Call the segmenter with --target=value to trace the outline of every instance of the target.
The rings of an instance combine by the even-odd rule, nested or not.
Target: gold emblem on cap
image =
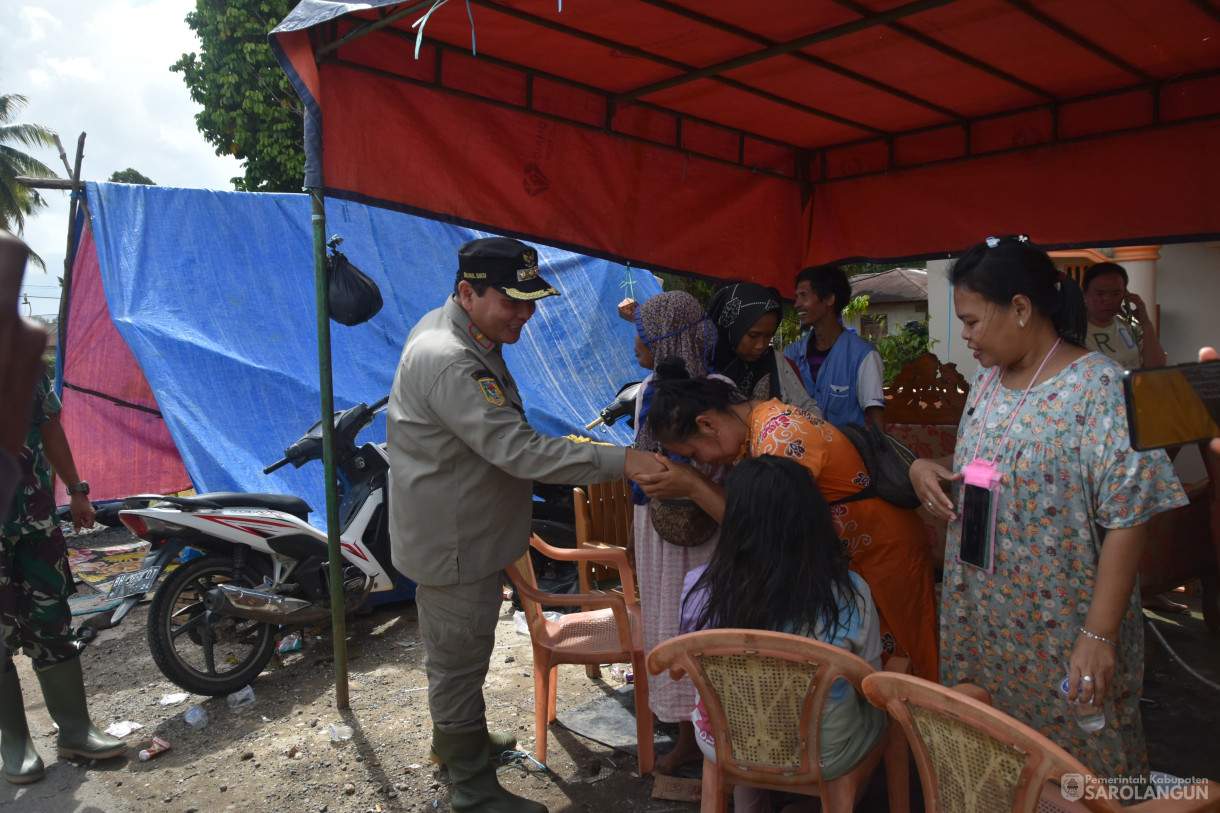
[[[531,249],[525,249],[522,253],[522,261],[527,266],[537,266],[537,256],[535,251]]]
[[[517,282],[524,282],[533,279],[538,278],[540,274],[539,270],[536,266],[528,268],[517,270]]]

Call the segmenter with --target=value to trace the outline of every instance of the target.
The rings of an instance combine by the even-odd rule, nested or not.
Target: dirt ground
[[[347,619],[350,709],[335,709],[333,645],[329,632],[310,637],[303,649],[286,655],[254,681],[255,703],[233,711],[222,698],[193,697],[166,706],[162,697],[181,691],[154,666],[145,637],[146,605],[141,605],[117,628],[102,631],[82,656],[93,719],[100,728],[128,720],[143,726],[125,738],[133,747],[127,756],[90,765],[56,759],[53,729],[26,658],[18,657],[31,731],[49,770],[44,781],[24,787],[0,782],[0,806],[17,813],[122,812],[314,811],[322,813],[381,811],[447,811],[450,792],[447,773],[428,761],[430,729],[423,659],[412,602],[399,602]],[[525,759],[504,769],[500,781],[518,794],[545,803],[553,813],[573,811],[695,811],[698,804],[652,799],[653,777],[639,777],[636,759],[552,724],[548,740],[548,772]],[[1183,776],[1220,776],[1220,694],[1187,674],[1158,643],[1148,643],[1145,723],[1153,768]],[[516,730],[521,749],[534,753],[532,661],[527,639],[513,631],[511,605],[505,604],[485,691],[491,726]],[[1190,616],[1157,616],[1157,625],[1181,657],[1205,677],[1220,684],[1220,638],[1208,637],[1197,610]],[[602,680],[588,680],[582,667],[561,667],[558,702],[561,713],[620,687],[605,669]],[[171,742],[172,749],[144,763],[135,755],[155,734]],[[192,729],[182,717],[196,703],[211,716],[205,729]],[[858,810],[884,810],[884,790],[872,787]],[[327,729],[332,722],[354,728],[352,739],[334,743]],[[125,529],[113,529],[88,541],[101,545],[124,541]],[[915,810],[923,809],[913,787]]]

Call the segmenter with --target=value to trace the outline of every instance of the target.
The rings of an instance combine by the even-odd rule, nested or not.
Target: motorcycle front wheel
[[[254,567],[247,564],[240,573],[235,573],[232,558],[208,554],[187,562],[170,572],[153,596],[148,615],[148,639],[152,657],[163,674],[180,687],[193,693],[215,696],[231,693],[247,685],[262,672],[275,651],[274,625],[215,613],[205,609],[204,597],[208,591],[224,582],[253,587],[262,581]]]

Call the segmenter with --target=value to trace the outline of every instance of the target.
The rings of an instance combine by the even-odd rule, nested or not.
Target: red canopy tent
[[[330,445],[329,325],[326,317],[324,193],[652,268],[721,278],[747,277],[791,291],[793,273],[806,264],[859,259],[941,258],[996,232],[1023,231],[1047,248],[1215,239],[1220,224],[1220,11],[1213,0],[641,0],[480,0],[423,2],[303,0],[272,33],[271,44],[305,103],[306,179],[313,201],[324,444]],[[342,600],[335,594],[337,706],[347,706]],[[328,512],[336,517],[332,464],[327,461]],[[334,519],[327,529],[332,552],[339,549]],[[332,585],[341,585],[337,554],[332,557]]]
[[[942,258],[992,233],[1023,230],[1047,248],[1214,239],[1220,229],[1220,10],[1212,0],[843,0],[618,0],[612,3],[551,0],[471,0],[467,3],[305,0],[273,32],[272,44],[305,101],[309,186],[324,186],[324,192],[659,269],[717,277],[750,277],[789,289],[794,272],[806,264],[856,259]]]

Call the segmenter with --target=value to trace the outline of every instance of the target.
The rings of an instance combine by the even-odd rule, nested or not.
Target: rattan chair
[[[1123,808],[1119,802],[1087,792],[1093,776],[1084,765],[1040,733],[984,703],[985,693],[973,686],[968,692],[949,689],[913,676],[885,673],[866,676],[863,683],[866,697],[896,720],[905,732],[918,767],[928,813],[1046,813],[1057,811],[1137,811],[1142,812],[1220,810],[1220,784],[1209,782],[1181,794],[1196,798],[1158,798]]]
[[[884,758],[891,812],[904,813],[909,809],[908,751],[900,728],[892,722],[875,747],[846,774],[828,781],[821,776],[818,757],[821,716],[828,691],[836,678],[845,678],[859,693],[862,679],[875,672],[867,662],[843,649],[802,636],[776,632],[736,629],[691,632],[662,642],[648,655],[648,669],[655,675],[667,669],[673,678],[689,675],[705,705],[715,741],[716,763],[704,759],[701,811],[725,811],[734,785],[819,796],[827,813],[851,812],[878,764]]]
[[[618,568],[624,588],[623,594],[602,592],[569,594],[546,593],[538,589],[529,552],[506,570],[520,597],[530,631],[534,658],[535,712],[537,761],[546,765],[547,724],[556,718],[557,667],[562,664],[592,664],[630,662],[638,678],[634,685],[640,774],[649,773],[653,767],[653,720],[649,705],[640,620],[633,573],[628,565],[625,551],[617,548],[571,549],[553,548],[534,534],[530,543],[533,548],[556,561],[608,561]],[[547,619],[541,609],[543,605],[589,607],[594,609],[565,614],[557,622]]]

